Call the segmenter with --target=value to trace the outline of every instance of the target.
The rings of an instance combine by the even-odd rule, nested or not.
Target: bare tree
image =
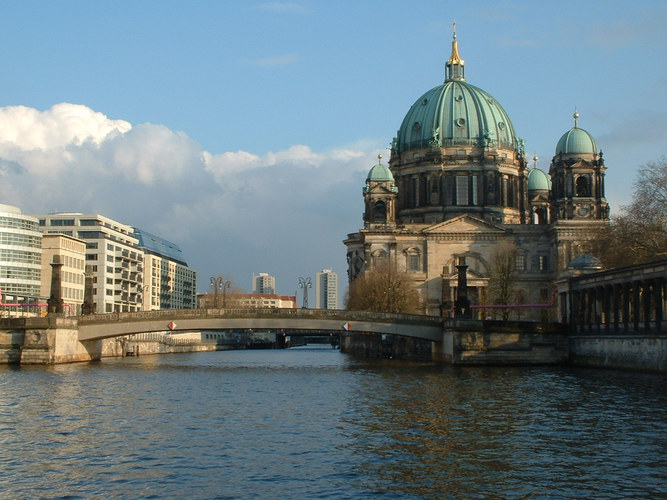
[[[493,304],[510,304],[512,299],[517,295],[514,287],[516,280],[516,263],[518,252],[516,244],[510,241],[503,241],[497,245],[492,255],[490,263],[490,276],[489,285],[490,299]],[[508,320],[510,312],[510,309],[503,309],[501,313],[503,320]]]
[[[611,268],[628,266],[663,259],[667,257],[667,159],[664,155],[659,160],[642,165],[637,172],[632,202],[628,205],[621,207],[620,214],[612,218],[610,225],[596,231],[588,243],[586,251],[598,257],[606,267]]]
[[[204,301],[204,307],[211,307],[218,308],[222,307],[227,308],[231,308],[238,307],[238,296],[246,292],[236,285],[232,279],[221,274],[217,276],[211,277],[209,286],[210,294]]]
[[[398,271],[388,263],[382,263],[367,271],[362,275],[354,279],[350,284],[345,303],[348,310],[354,310],[380,312],[407,313],[419,313],[421,309],[419,294],[407,274]]]

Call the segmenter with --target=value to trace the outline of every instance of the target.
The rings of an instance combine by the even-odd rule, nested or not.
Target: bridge
[[[442,341],[443,318],[430,316],[402,314],[359,312],[339,310],[297,309],[183,309],[102,314],[78,317],[78,341],[93,341],[139,333],[172,331],[176,333],[209,330],[295,331],[320,331],[369,333],[398,335],[430,341]]]
[[[184,309],[101,314],[80,317],[50,314],[45,317],[0,318],[0,363],[45,364],[87,361],[122,355],[117,348],[124,343],[127,336],[141,333],[145,340],[155,343],[153,337],[172,339],[166,332],[174,333],[220,331],[285,333],[289,335],[312,332],[340,332],[341,351],[365,357],[403,357],[459,364],[548,364],[572,362],[590,365],[665,370],[664,346],[666,337],[658,333],[641,338],[633,334],[582,336],[568,324],[477,320],[416,315],[335,310],[297,309]],[[183,346],[160,344],[152,352],[191,352],[216,349],[216,344],[199,341]],[[660,311],[648,325],[661,328],[663,315]],[[143,341],[135,337],[132,342]],[[572,285],[569,290],[578,291]]]

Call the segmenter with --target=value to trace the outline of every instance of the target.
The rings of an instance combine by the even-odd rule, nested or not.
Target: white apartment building
[[[93,300],[96,313],[123,312],[156,309],[196,308],[196,271],[189,268],[179,247],[171,242],[98,214],[64,213],[55,213],[46,215],[38,215],[39,227],[44,234],[60,234],[83,240],[86,246],[85,264],[93,276]]]
[[[294,309],[297,307],[296,300],[296,296],[288,296],[272,294],[241,294],[233,293],[226,296],[228,307],[246,309],[262,309],[266,308],[275,309]],[[211,308],[218,308],[220,303],[218,295],[214,293],[205,294],[199,295],[199,307],[204,309]]]
[[[51,291],[52,265],[55,256],[60,256],[61,270],[61,293],[65,306],[65,314],[80,315],[84,298],[86,254],[86,243],[79,239],[63,234],[45,234],[42,238],[41,283],[41,297],[50,297]]]
[[[275,294],[276,286],[275,282],[275,278],[267,273],[259,273],[259,275],[253,275],[252,288],[253,294]]]
[[[142,309],[142,295],[144,280],[144,253],[138,246],[138,241],[132,227],[98,214],[64,213],[55,213],[46,215],[37,215],[40,228],[44,234],[62,234],[83,240],[86,244],[86,263],[93,275],[93,299],[96,313],[103,313],[137,311]]]
[[[316,303],[315,307],[318,309],[338,309],[338,275],[330,269],[325,269],[320,272],[316,273]]]
[[[28,315],[37,315],[41,312],[39,306],[26,306],[30,304],[45,303],[45,297],[41,297],[41,289],[42,234],[39,230],[38,219],[32,216],[23,214],[18,207],[0,204],[0,317]]]
[[[188,267],[181,249],[176,244],[134,227],[134,233],[138,240],[138,246],[144,251],[144,264],[145,270],[144,283],[142,287],[142,309],[147,310],[174,309],[197,308],[197,272]]]

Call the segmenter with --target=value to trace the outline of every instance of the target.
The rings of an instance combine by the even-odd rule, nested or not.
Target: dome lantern
[[[458,51],[458,45],[456,33],[456,23],[454,20],[453,25],[453,32],[452,49],[450,57],[446,64],[445,81],[456,80],[461,81],[465,81],[464,70],[464,66],[465,62],[461,58]]]

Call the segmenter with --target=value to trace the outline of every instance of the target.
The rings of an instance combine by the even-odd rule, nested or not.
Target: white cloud
[[[205,151],[183,132],[175,132],[161,125],[141,124],[133,127],[121,120],[112,120],[84,106],[61,103],[45,112],[23,107],[0,108],[0,202],[18,206],[26,213],[69,211],[101,214],[159,235],[181,246],[191,266],[204,275],[228,272],[242,286],[246,286],[253,272],[268,271],[289,282],[283,275],[313,273],[325,267],[333,267],[344,273],[345,250],[341,242],[347,233],[359,229],[362,209],[361,189],[367,172],[376,161],[376,151],[348,147],[319,153],[304,144],[260,155],[244,151],[215,154]]]
[[[123,120],[111,120],[103,114],[92,110],[86,106],[66,103],[55,105],[48,110],[40,111],[24,106],[15,106],[0,108],[0,137],[2,143],[11,143],[23,150],[41,149],[46,150],[66,146],[72,144],[80,145],[87,141],[98,144],[112,134],[123,134],[131,129],[131,124]]]

